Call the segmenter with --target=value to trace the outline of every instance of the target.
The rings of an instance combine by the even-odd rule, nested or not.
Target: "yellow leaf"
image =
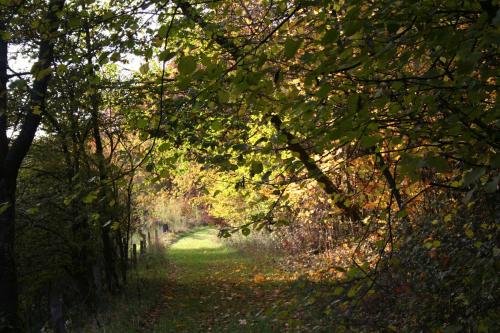
[[[32,114],[33,113],[35,115],[40,115],[41,113],[41,109],[40,105],[35,105],[33,108]]]
[[[264,275],[259,273],[260,274],[256,274],[253,279],[254,283],[261,283],[265,281],[265,277]]]

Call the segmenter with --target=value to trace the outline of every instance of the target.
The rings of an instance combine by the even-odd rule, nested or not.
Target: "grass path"
[[[163,299],[159,306],[152,311],[151,318],[154,323],[153,332],[257,332],[312,331],[300,329],[302,311],[294,311],[294,304],[299,302],[289,293],[293,290],[288,283],[277,279],[274,271],[259,259],[246,256],[227,246],[217,238],[217,231],[209,228],[202,228],[183,236],[167,250],[167,256],[172,267],[163,291]]]

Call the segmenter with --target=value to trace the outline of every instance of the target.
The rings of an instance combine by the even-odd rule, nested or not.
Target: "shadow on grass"
[[[140,261],[139,268],[130,273],[130,282],[124,292],[102,308],[96,321],[84,326],[84,330],[75,330],[71,332],[153,332],[157,333],[184,332],[312,332],[336,332],[331,316],[325,316],[325,310],[333,298],[327,295],[333,289],[330,284],[320,285],[304,280],[292,281],[283,276],[269,263],[268,258],[261,258],[243,253],[227,246],[217,238],[217,231],[210,228],[200,228],[178,235],[176,242],[164,252],[149,254]]]
[[[307,281],[289,282],[268,280],[258,283],[249,278],[245,280],[239,279],[229,271],[224,271],[219,274],[208,276],[204,279],[192,280],[172,280],[167,288],[164,310],[155,327],[154,332],[262,332],[310,332],[312,327],[316,327],[314,332],[334,332],[335,324],[325,315],[325,311],[332,298],[319,299],[311,302],[317,293],[325,293],[331,291],[331,287],[324,285],[318,285]]]
[[[172,246],[168,251],[168,257],[176,267],[176,273],[169,279],[165,294],[164,310],[155,327],[153,332],[309,332],[311,325],[316,326],[315,332],[332,332],[331,324],[325,318],[323,311],[328,304],[318,301],[311,302],[313,292],[332,290],[330,285],[321,286],[305,281],[283,281],[278,274],[273,274],[273,267],[266,266],[267,258],[250,257],[226,246],[214,237],[213,230],[207,229],[198,230]]]

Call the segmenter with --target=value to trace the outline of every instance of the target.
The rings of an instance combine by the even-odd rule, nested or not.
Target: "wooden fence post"
[[[132,260],[134,268],[138,267],[137,266],[137,244],[134,243],[133,245],[132,252]]]
[[[140,253],[141,255],[145,254],[146,250],[146,240],[144,239],[145,240],[141,240],[140,243]]]

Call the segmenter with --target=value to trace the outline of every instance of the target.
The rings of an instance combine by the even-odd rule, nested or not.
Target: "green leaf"
[[[11,33],[6,31],[0,31],[0,38],[4,41],[8,42],[12,37]]]
[[[328,30],[324,35],[321,41],[321,42],[323,45],[332,43],[337,41],[340,35],[339,31],[338,30],[330,29],[332,30]]]
[[[253,175],[260,174],[263,170],[263,165],[262,163],[258,161],[253,161],[251,165],[251,172]]]
[[[52,70],[52,68],[50,67],[43,69],[38,72],[36,76],[36,80],[42,80],[46,77],[51,74]]]
[[[81,26],[81,18],[79,17],[73,17],[68,20],[68,26],[71,28],[75,28]]]
[[[163,61],[166,62],[173,58],[175,55],[175,53],[174,52],[170,52],[165,50],[160,53],[158,57],[159,59],[159,61]]]
[[[168,151],[166,150],[170,149],[170,144],[166,142],[162,143],[158,146],[158,151],[163,152]]]
[[[141,118],[137,120],[137,127],[141,129],[143,129],[147,127],[149,123],[147,118]]]
[[[307,300],[306,305],[310,305],[314,304],[317,300],[314,296],[312,297],[311,297]]]
[[[347,102],[348,110],[351,112],[357,112],[359,105],[359,101],[360,99],[358,94],[354,93],[348,96]]]
[[[163,168],[160,172],[160,177],[163,178],[168,178],[170,175],[170,170],[167,168]]]
[[[482,167],[476,167],[471,170],[464,175],[463,180],[464,186],[468,186],[477,181],[486,171],[486,169]]]
[[[57,74],[62,74],[66,72],[67,70],[67,66],[65,64],[61,64],[59,65],[58,65],[56,70]]]
[[[120,60],[120,53],[116,52],[112,54],[110,58],[111,61],[116,62]]]
[[[162,38],[166,37],[168,29],[168,25],[165,24],[161,26],[158,31],[158,35]]]
[[[144,75],[148,73],[149,69],[149,62],[148,64],[147,62],[142,65],[141,65],[139,69],[140,73]]]
[[[475,234],[474,233],[471,229],[467,229],[465,232],[465,235],[469,238],[473,238]]]
[[[395,215],[399,218],[403,218],[407,216],[408,214],[409,213],[405,210],[400,210],[402,211],[397,211],[399,212]]]
[[[284,55],[287,59],[291,59],[296,54],[300,47],[302,43],[302,41],[291,39],[287,39],[285,42]]]
[[[261,180],[263,182],[269,182],[269,178],[272,173],[271,169],[270,171],[269,169],[267,172],[262,175]]]
[[[499,182],[500,180],[500,175],[498,176],[497,176],[492,179],[487,183],[486,184],[484,188],[486,192],[491,193],[493,193],[497,191]]]
[[[5,202],[0,204],[0,214],[3,214],[10,206],[11,205],[10,202]]]
[[[222,129],[223,127],[223,125],[221,121],[219,120],[214,120],[210,125],[211,129],[215,131],[218,131]]]
[[[472,190],[468,191],[464,198],[463,197],[463,202],[466,203],[467,203],[471,200],[474,193],[476,189],[474,187]]]
[[[232,146],[233,149],[237,151],[246,151],[250,148],[249,147],[247,144],[241,143],[240,144],[236,144]]]
[[[491,167],[496,168],[500,168],[500,153],[498,153],[491,157]]]
[[[27,214],[32,215],[38,214],[39,212],[39,208],[37,207],[32,207],[26,210]]]
[[[196,63],[196,58],[192,56],[186,56],[180,58],[177,63],[179,72],[182,75],[188,75],[192,73],[196,70],[197,62]]]
[[[343,27],[344,29],[344,35],[348,37],[353,35],[361,29],[362,25],[362,23],[360,19],[355,19],[345,22]]]
[[[227,103],[229,101],[230,97],[230,93],[224,90],[220,90],[217,94],[219,102],[222,103]]]
[[[349,290],[347,294],[347,297],[351,298],[355,296],[359,291],[360,290],[359,286],[355,285],[353,286],[352,286]]]
[[[243,227],[241,230],[241,231],[244,236],[248,236],[250,233],[250,229],[247,227]]]
[[[436,169],[438,171],[445,171],[449,170],[449,166],[447,160],[439,156],[434,156],[430,155],[425,158],[425,164]]]
[[[382,140],[382,138],[378,135],[375,135],[371,136],[365,136],[361,137],[360,142],[360,146],[363,148],[367,148],[375,146],[376,144]]]
[[[98,195],[98,189],[87,194],[82,200],[85,204],[89,204],[96,200]]]
[[[327,84],[322,84],[319,89],[316,93],[315,95],[320,99],[323,99],[328,96],[329,91],[330,93],[331,87]]]

